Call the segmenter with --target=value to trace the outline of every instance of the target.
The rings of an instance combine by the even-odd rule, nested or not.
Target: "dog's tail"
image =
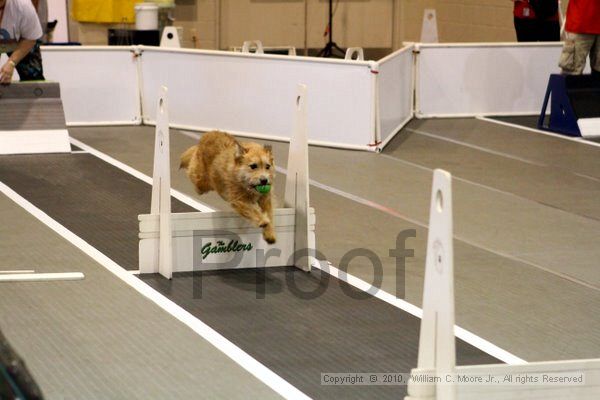
[[[181,155],[180,160],[180,164],[179,168],[182,169],[187,169],[190,163],[192,158],[194,155],[196,151],[197,145],[196,145],[189,148]]]

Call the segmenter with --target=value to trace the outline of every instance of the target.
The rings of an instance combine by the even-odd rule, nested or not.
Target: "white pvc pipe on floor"
[[[4,274],[0,274],[0,282],[37,282],[60,281],[82,280],[85,277],[83,273],[78,272],[74,273],[26,273]]]

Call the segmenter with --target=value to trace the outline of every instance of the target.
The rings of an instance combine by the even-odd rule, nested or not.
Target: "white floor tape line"
[[[250,373],[286,399],[308,399],[310,398],[259,362],[207,325],[117,264],[112,260],[59,223],[0,181],[0,191],[10,199],[58,234],[90,257],[131,287],[190,328],[199,335],[225,354]]]
[[[522,359],[498,347],[470,332],[459,327],[457,327],[461,339],[468,343],[493,356],[504,362],[511,364],[520,364],[526,362]],[[76,139],[71,138],[71,142],[75,145],[85,150],[112,165],[132,175],[151,185],[152,185],[152,178],[113,158],[83,143]],[[382,290],[378,290],[376,297],[409,313],[420,318],[420,314],[414,312],[421,309],[403,300],[397,301],[391,301],[395,296]],[[330,267],[328,272],[333,276],[361,290],[365,291],[372,287],[371,285],[349,274],[342,273],[334,267]],[[187,204],[201,211],[211,212],[216,211],[208,206],[192,199],[188,196],[176,190],[172,189],[171,194],[176,198],[180,200],[187,199]],[[420,226],[426,227],[425,224],[399,214],[394,216],[405,219]],[[193,133],[174,131],[182,134],[186,136],[198,139],[202,135]],[[287,173],[287,170],[277,167],[278,172]],[[365,200],[368,205],[372,207],[375,203]],[[316,182],[311,180],[310,184],[314,186]],[[384,209],[391,211],[387,207],[381,206]],[[337,190],[332,192],[337,194]],[[364,200],[357,197],[357,199]],[[353,197],[357,196],[349,195]]]

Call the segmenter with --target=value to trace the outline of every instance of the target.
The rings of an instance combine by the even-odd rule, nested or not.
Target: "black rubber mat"
[[[329,275],[316,270],[308,274],[294,268],[276,268],[266,270],[246,270],[177,274],[171,282],[157,275],[144,275],[143,280],[193,314],[302,391],[314,398],[349,399],[399,399],[406,394],[406,386],[321,386],[321,373],[393,372],[408,373],[416,364],[420,320],[382,301],[355,290]],[[138,231],[137,214],[148,212],[150,200],[150,186],[90,155],[13,156],[0,158],[0,180],[79,236],[129,270],[137,267]],[[459,340],[457,344],[458,365],[496,363],[496,359]],[[187,211],[188,207],[174,200],[174,212]]]
[[[199,318],[309,396],[319,399],[402,399],[406,392],[406,386],[335,386],[321,385],[321,373],[408,373],[417,363],[418,341],[420,319],[382,301],[357,290],[319,270],[313,270],[309,275],[289,266],[288,268],[268,268],[261,279],[261,271],[247,270],[177,274],[170,282],[157,274],[142,276],[143,280]],[[462,365],[499,362],[462,341],[457,340],[458,364]]]
[[[51,155],[17,155],[0,157],[0,180],[50,216],[123,267],[129,270],[138,269],[138,215],[150,212],[151,186],[89,154],[55,154]],[[194,211],[188,206],[173,198],[172,207],[174,212]]]

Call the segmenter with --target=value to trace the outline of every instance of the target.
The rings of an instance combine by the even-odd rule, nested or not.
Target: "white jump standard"
[[[600,359],[526,363],[518,365],[497,364],[491,365],[456,366],[454,323],[454,302],[452,208],[451,174],[442,170],[435,170],[431,200],[429,233],[428,237],[423,302],[423,312],[419,344],[418,367],[412,370],[406,400],[462,400],[567,399],[590,400],[600,398]]]
[[[173,272],[284,266],[295,266],[308,272],[314,264],[315,234],[315,212],[309,205],[308,153],[306,114],[306,85],[298,85],[298,93],[295,99],[294,129],[290,144],[284,202],[285,208],[275,208],[273,212],[277,242],[273,245],[268,245],[262,236],[262,230],[232,211],[176,213],[171,213],[170,182],[169,129],[167,89],[163,87],[158,102],[151,210],[150,214],[139,215],[139,274],[158,273],[171,280]]]

